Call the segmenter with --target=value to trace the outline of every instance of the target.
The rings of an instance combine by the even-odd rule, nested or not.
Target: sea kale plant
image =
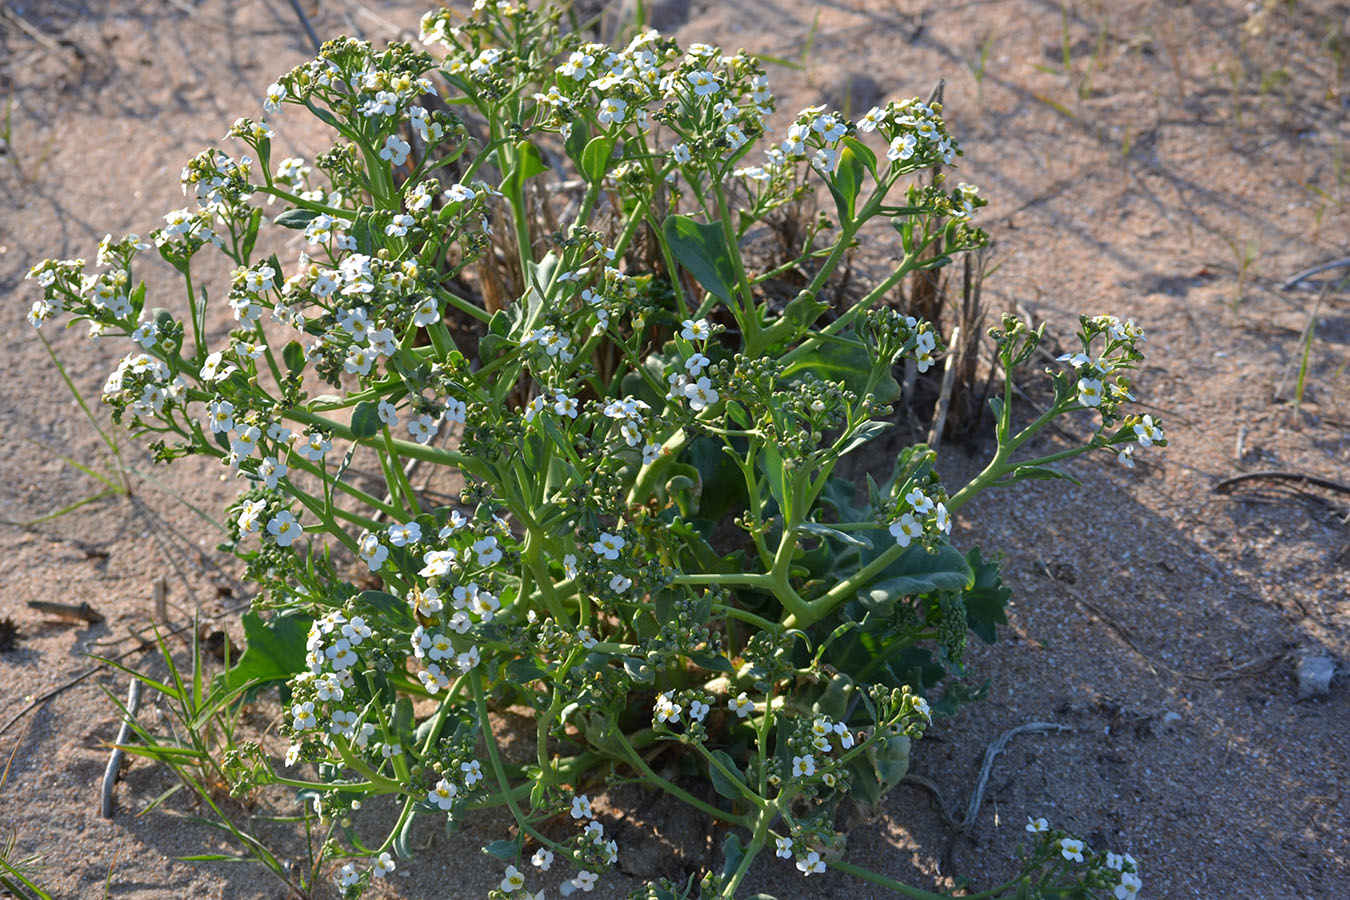
[[[250,648],[226,682],[283,680],[285,761],[246,743],[224,763],[239,791],[272,784],[298,789],[341,836],[339,886],[351,897],[410,857],[413,825],[431,818],[452,829],[479,809],[505,808],[512,826],[485,850],[502,860],[502,882],[480,886],[493,899],[590,890],[619,859],[605,787],[634,781],[731,827],[715,866],[682,884],[659,881],[635,898],[744,898],[749,865],[765,849],[792,860],[805,877],[834,867],[911,897],[935,897],[844,860],[843,803],[871,811],[906,772],[913,741],[972,692],[959,681],[967,634],[992,642],[1008,596],[995,562],[951,544],[952,521],[986,488],[1063,475],[1054,464],[1096,450],[1130,461],[1135,448],[1166,444],[1158,422],[1126,411],[1142,333],[1110,315],[1081,318],[1080,349],[1046,372],[1054,393],[1039,418],[1015,428],[1010,386],[992,403],[998,449],[978,477],[951,491],[927,445],[908,446],[872,473],[866,452],[888,427],[903,365],[927,371],[944,352],[943,335],[887,305],[905,275],[984,244],[976,188],[944,179],[961,154],[936,101],[892,100],[854,120],[819,106],[782,120],[758,59],[643,31],[616,47],[595,43],[560,9],[478,0],[471,12],[433,11],[421,21],[425,51],[339,38],[268,87],[260,119],[239,119],[228,132],[243,152],[205,149],[180,176],[194,206],[173,212],[147,238],[104,239],[94,262],[46,260],[31,270],[44,292],[29,316],[37,327],[63,313],[129,348],[102,390],[114,418],[148,440],[157,460],[213,456],[243,487],[228,515],[230,544],[261,591],[245,622]],[[977,895],[1135,897],[1134,860],[1095,849],[1036,820],[1013,879]],[[834,207],[786,262],[753,252],[757,225],[816,190]],[[887,225],[890,273],[850,296],[830,288],[866,225]],[[310,161],[273,158],[273,122],[316,116],[337,141]],[[134,260],[152,248],[182,276],[186,290],[166,308],[150,308]],[[1010,316],[991,335],[1005,373],[1030,360],[1043,335]],[[1074,415],[1091,434],[1080,444],[1035,458],[1024,448],[1047,424]],[[383,794],[399,811],[391,832],[375,834],[356,810]],[[205,284],[197,254],[224,254],[234,267],[227,287]],[[507,707],[530,720],[503,741]],[[773,289],[788,271],[802,275],[795,294]]]

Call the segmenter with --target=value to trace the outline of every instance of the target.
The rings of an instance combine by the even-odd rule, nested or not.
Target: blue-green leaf
[[[972,582],[973,574],[965,556],[949,545],[942,545],[936,553],[928,553],[922,545],[914,544],[882,573],[879,579],[857,591],[858,600],[866,609],[888,612],[899,598],[942,590],[962,591]]]
[[[703,224],[687,216],[672,214],[663,223],[663,236],[674,257],[708,291],[729,304],[731,297],[731,285],[736,279],[722,228],[719,222]]]
[[[276,615],[265,621],[255,612],[243,613],[242,622],[244,631],[245,649],[237,664],[223,675],[225,687],[231,690],[252,681],[261,684],[285,680],[305,669],[306,639],[312,620],[306,616],[296,614]]]

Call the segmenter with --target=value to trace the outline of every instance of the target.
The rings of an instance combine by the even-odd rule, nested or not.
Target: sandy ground
[[[925,885],[946,885],[953,871],[984,883],[1003,869],[1027,815],[1038,815],[1141,860],[1147,897],[1337,898],[1350,886],[1346,681],[1338,673],[1329,696],[1298,701],[1295,664],[1309,652],[1350,662],[1350,496],[1329,490],[1300,495],[1259,481],[1217,494],[1215,484],[1242,471],[1287,470],[1350,482],[1350,323],[1345,292],[1327,294],[1316,317],[1301,412],[1288,407],[1314,292],[1280,289],[1288,274],[1350,253],[1350,4],[1321,2],[1247,7],[1234,3],[863,2],[662,2],[651,3],[656,23],[682,38],[744,47],[803,63],[771,73],[784,110],[824,101],[859,112],[884,97],[923,94],[944,77],[948,120],[967,148],[959,177],[982,186],[999,266],[985,287],[995,309],[1020,307],[1066,336],[1079,312],[1127,315],[1148,329],[1150,357],[1139,392],[1166,421],[1173,444],[1130,472],[1099,461],[1075,463],[1082,489],[1034,483],[979,500],[958,522],[958,541],[1006,551],[1015,600],[1004,642],[972,653],[972,675],[992,679],[990,699],[931,731],[913,763],[962,809],[989,741],[1028,720],[1064,723],[1072,733],[1017,737],[996,764],[980,814],[968,836],[951,837],[922,791],[901,787],[880,820],[852,831],[848,857]],[[104,232],[146,231],[181,202],[176,175],[187,156],[217,141],[236,116],[254,113],[270,77],[307,57],[309,45],[286,2],[9,2],[0,5],[0,95],[8,144],[0,161],[0,315],[6,338],[6,388],[0,395],[0,520],[22,523],[97,492],[102,485],[56,458],[59,452],[109,473],[112,466],[23,319],[34,290],[21,276],[40,257],[90,255]],[[87,667],[86,653],[123,652],[150,615],[150,583],[167,578],[172,620],[224,612],[246,595],[210,526],[179,499],[214,512],[232,492],[213,468],[188,463],[134,478],[131,499],[106,498],[38,526],[1,525],[0,615],[14,618],[24,638],[0,659],[1,718]],[[58,897],[113,896],[281,898],[285,893],[251,867],[181,863],[173,857],[225,846],[179,816],[185,805],[133,815],[172,783],[165,772],[140,761],[125,774],[116,821],[98,818],[98,786],[116,717],[100,686],[124,694],[126,680],[103,673],[43,704],[0,738],[0,759],[13,760],[0,793],[0,828],[48,863],[41,880]],[[619,897],[646,878],[709,866],[718,840],[634,793],[612,797],[624,861],[594,897]],[[502,828],[491,818],[431,844],[387,886],[395,896],[477,898],[500,879],[498,865],[477,851]],[[384,37],[415,24],[420,6],[326,0],[311,8],[319,32]],[[788,863],[765,860],[749,883],[782,899],[874,896],[833,872],[804,882]],[[116,350],[48,329],[86,397],[96,395]],[[27,609],[29,598],[91,603],[108,617],[101,625],[71,626]],[[975,471],[975,456],[953,448],[944,469],[951,484]],[[288,118],[280,141],[308,146]],[[139,450],[126,448],[131,467],[150,471]]]

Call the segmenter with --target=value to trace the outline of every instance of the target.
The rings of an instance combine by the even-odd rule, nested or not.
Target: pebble
[[[1331,681],[1335,671],[1335,661],[1328,655],[1306,655],[1299,661],[1296,671],[1298,682],[1298,700],[1328,695]]]

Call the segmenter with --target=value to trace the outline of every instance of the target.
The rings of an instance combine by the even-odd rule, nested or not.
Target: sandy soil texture
[[[880,99],[924,94],[944,78],[947,119],[967,151],[958,172],[991,200],[981,219],[997,243],[986,291],[993,310],[1022,310],[1065,338],[1081,312],[1110,312],[1139,321],[1150,337],[1140,396],[1166,422],[1173,446],[1143,455],[1133,472],[1097,459],[1072,465],[1083,487],[1031,482],[973,504],[957,524],[959,541],[1006,552],[1014,602],[1003,642],[971,651],[972,675],[991,679],[989,699],[941,725],[916,750],[913,769],[940,787],[952,809],[963,809],[988,743],[1026,721],[1057,722],[1072,731],[1015,738],[995,764],[978,818],[963,836],[948,832],[926,792],[904,785],[889,799],[884,816],[850,833],[849,858],[924,885],[949,886],[954,873],[985,883],[1004,869],[1028,815],[1040,816],[1140,859],[1148,898],[1331,898],[1350,894],[1350,692],[1339,672],[1326,696],[1298,700],[1297,663],[1308,654],[1350,663],[1350,493],[1259,478],[1217,490],[1232,475],[1277,469],[1350,484],[1350,293],[1332,285],[1314,312],[1317,289],[1350,272],[1343,267],[1284,290],[1288,275],[1350,253],[1350,4],[997,0],[937,4],[931,0],[653,0],[653,22],[679,36],[773,55],[795,64],[770,68],[782,111],[824,101],[857,115]],[[6,351],[0,406],[0,613],[20,626],[18,647],[0,654],[0,723],[89,665],[86,653],[123,653],[151,617],[151,582],[166,578],[171,622],[220,615],[209,627],[238,628],[230,611],[248,594],[207,520],[234,492],[215,467],[188,462],[153,470],[141,449],[125,445],[133,490],[39,524],[23,524],[100,491],[104,485],[61,460],[60,453],[105,474],[115,469],[23,318],[36,290],[22,275],[43,256],[91,256],[104,233],[146,232],[182,202],[177,173],[189,155],[218,142],[236,116],[256,115],[265,85],[312,52],[289,4],[280,0],[0,0],[0,319]],[[101,687],[122,696],[127,682],[104,671],[36,707],[0,737],[0,840],[12,830],[20,853],[46,857],[41,880],[58,897],[167,898],[276,898],[286,893],[251,866],[181,863],[175,856],[230,849],[215,833],[181,818],[192,809],[177,799],[141,818],[134,814],[172,785],[168,773],[140,760],[126,770],[115,821],[99,818],[99,784],[117,716]],[[618,872],[590,897],[616,898],[655,874],[678,875],[713,864],[720,836],[624,787],[605,808],[625,853]],[[420,835],[426,850],[381,889],[408,898],[478,898],[501,879],[499,863],[478,852],[505,824],[490,817],[449,838]],[[416,26],[420,4],[305,0],[316,31],[384,40]],[[832,872],[805,881],[785,860],[758,863],[748,883],[783,900],[883,896]],[[53,329],[46,331],[85,397],[94,397],[121,350]],[[107,616],[99,625],[65,623],[26,607],[31,599],[87,602]],[[293,115],[280,119],[278,155],[315,147],[318,136]],[[987,445],[951,450],[943,475],[952,485],[976,471]],[[298,861],[304,850],[280,825],[265,832]],[[1304,345],[1310,347],[1299,410],[1291,409]],[[1018,415],[1031,412],[1038,396],[1032,374]],[[275,711],[261,705],[252,715],[264,729]],[[266,809],[294,812],[283,797]]]

